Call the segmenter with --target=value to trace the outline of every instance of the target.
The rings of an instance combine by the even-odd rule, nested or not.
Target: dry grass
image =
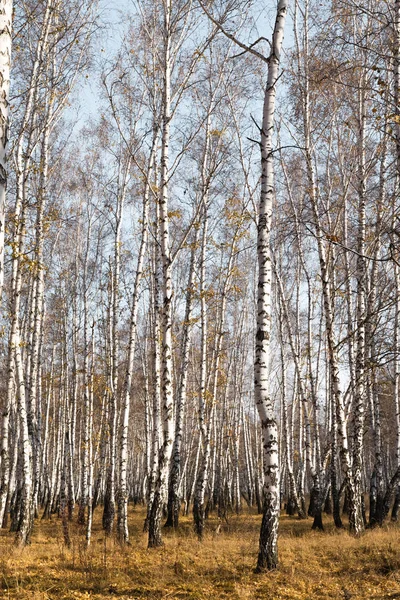
[[[280,570],[258,576],[253,571],[255,565],[260,517],[256,515],[231,516],[223,526],[219,536],[214,533],[217,522],[211,517],[204,543],[199,543],[192,531],[191,520],[183,518],[179,532],[165,531],[165,546],[157,550],[147,550],[146,537],[141,531],[144,515],[143,508],[137,508],[131,512],[131,527],[132,545],[128,548],[120,548],[114,540],[105,538],[99,526],[100,510],[96,515],[92,547],[85,551],[82,532],[74,525],[72,534],[73,542],[71,549],[67,550],[62,541],[61,525],[58,519],[36,523],[31,545],[23,551],[14,549],[12,535],[2,531],[0,539],[0,597],[14,599],[106,599],[174,599],[211,600],[215,598],[236,599],[343,599],[347,600],[400,598],[400,539],[398,526],[390,525],[378,530],[369,531],[359,540],[351,538],[345,531],[337,532],[328,524],[326,533],[311,532],[311,520],[303,522],[282,516],[280,532]]]

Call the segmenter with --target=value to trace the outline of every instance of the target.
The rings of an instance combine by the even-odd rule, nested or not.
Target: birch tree
[[[261,168],[261,193],[258,220],[258,234],[257,243],[258,265],[257,326],[255,358],[255,399],[262,426],[264,457],[264,510],[260,535],[257,570],[274,569],[278,564],[278,554],[277,543],[280,500],[278,443],[278,429],[274,413],[274,408],[269,389],[269,374],[271,322],[271,274],[270,237],[274,194],[273,145],[272,137],[274,126],[275,102],[284,29],[288,5],[285,0],[280,0],[277,7],[277,12],[272,39],[271,51],[268,62],[268,75],[264,99],[262,128],[261,129],[261,151],[262,155]]]

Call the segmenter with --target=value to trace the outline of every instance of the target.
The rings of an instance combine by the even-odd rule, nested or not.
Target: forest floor
[[[0,535],[0,597],[14,599],[106,599],[170,599],[211,600],[219,598],[234,600],[274,599],[400,599],[400,526],[390,523],[382,528],[367,531],[361,539],[354,539],[345,531],[336,531],[329,517],[325,516],[326,532],[311,532],[312,519],[301,521],[283,515],[280,526],[279,551],[280,567],[277,571],[260,575],[253,572],[256,563],[260,516],[245,512],[239,516],[230,515],[222,524],[221,533],[216,533],[218,520],[210,516],[204,541],[200,543],[193,532],[191,518],[182,517],[179,531],[164,530],[165,545],[160,549],[147,550],[147,537],[142,531],[145,509],[136,507],[130,514],[131,547],[122,548],[111,538],[106,539],[100,527],[101,509],[96,510],[92,546],[85,550],[83,534],[75,524],[72,528],[72,545],[69,550],[64,546],[60,520],[55,516],[49,521],[36,521],[31,545],[23,550],[13,548],[13,534],[2,531]]]

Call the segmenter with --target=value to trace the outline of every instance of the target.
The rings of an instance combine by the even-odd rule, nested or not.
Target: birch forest
[[[103,0],[0,0],[0,597],[13,598],[241,598],[400,598],[400,10],[400,0],[122,0],[111,5]]]

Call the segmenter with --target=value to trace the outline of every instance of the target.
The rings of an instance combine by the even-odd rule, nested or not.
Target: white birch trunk
[[[258,263],[257,331],[256,335],[254,372],[255,378],[255,400],[262,426],[264,470],[264,508],[260,534],[257,570],[274,569],[278,564],[278,550],[277,546],[280,503],[280,491],[278,445],[278,428],[274,413],[273,401],[270,395],[269,376],[271,324],[271,271],[270,238],[274,192],[274,173],[272,147],[272,137],[274,126],[276,87],[279,76],[280,58],[286,17],[288,5],[286,0],[280,0],[277,7],[277,12],[273,34],[271,51],[268,64],[268,76],[264,99],[261,139],[262,168],[260,205],[259,206],[257,247]]]
[[[173,414],[172,357],[172,266],[169,233],[169,218],[168,213],[169,191],[169,155],[171,108],[171,25],[172,7],[171,0],[165,0],[164,7],[164,15],[163,94],[163,104],[161,152],[161,196],[159,201],[160,205],[160,241],[163,277],[162,344],[162,396],[163,442],[159,453],[158,472],[155,492],[150,514],[148,547],[156,547],[162,545],[161,526],[161,520],[163,504],[167,500],[168,484],[168,478],[174,433]]]
[[[179,484],[181,473],[181,459],[184,418],[186,406],[187,382],[189,363],[189,356],[192,328],[191,317],[192,319],[192,309],[194,290],[195,268],[195,260],[198,241],[198,227],[196,227],[194,239],[192,246],[188,280],[186,295],[186,306],[183,327],[180,374],[175,423],[175,435],[172,456],[172,463],[170,476],[168,502],[168,513],[166,526],[178,527],[179,523],[179,514],[181,501],[179,495]]]
[[[121,424],[120,443],[119,472],[118,510],[117,533],[119,541],[125,544],[129,542],[128,518],[127,460],[128,458],[128,441],[130,406],[130,399],[132,383],[136,336],[138,307],[140,287],[143,271],[143,265],[148,239],[148,226],[149,196],[151,188],[151,179],[153,168],[157,137],[157,130],[154,130],[153,142],[150,154],[143,198],[143,206],[141,240],[137,262],[136,274],[132,297],[128,352],[128,360],[124,386]],[[154,344],[158,344],[157,338]]]
[[[286,364],[284,348],[283,327],[282,301],[280,302],[279,319],[280,340],[281,350],[282,389],[281,395],[282,411],[282,434],[285,447],[286,461],[286,467],[289,483],[289,490],[287,506],[287,513],[291,515],[297,512],[300,519],[307,518],[297,494],[295,479],[293,471],[293,464],[291,450],[290,436],[288,424],[286,378]]]
[[[160,313],[161,311],[159,299],[160,295],[160,289],[159,248],[157,243],[153,243],[153,270],[154,274],[152,291],[153,295],[152,303],[153,307],[152,323],[153,351],[153,391],[152,424],[151,453],[151,466],[148,487],[148,507],[147,514],[144,525],[144,531],[148,531],[151,510],[154,497],[158,466],[159,451],[161,443],[160,438],[160,421],[161,387],[161,353],[160,349],[161,341]],[[157,240],[159,217],[158,204],[156,205],[155,234],[155,240]]]
[[[394,5],[394,13],[393,34],[394,40],[393,63],[393,86],[394,108],[396,119],[394,124],[394,128],[396,152],[396,184],[394,197],[397,199],[400,187],[400,0],[395,0]],[[394,265],[395,287],[395,292],[396,296],[395,305],[394,358],[394,404],[396,416],[396,456],[397,468],[400,468],[400,268],[397,260]],[[400,504],[400,485],[397,489],[395,501],[392,512],[392,519],[397,521]]]
[[[359,113],[358,117],[359,125],[359,153],[358,176],[359,181],[358,200],[357,264],[356,270],[357,290],[357,332],[356,336],[357,346],[355,371],[356,369],[354,412],[354,418],[353,422],[354,432],[352,469],[353,479],[349,483],[352,488],[351,492],[355,497],[354,506],[350,504],[349,517],[349,523],[350,529],[355,535],[359,535],[363,532],[365,527],[363,518],[361,497],[362,493],[363,447],[364,419],[366,398],[365,353],[366,290],[367,282],[365,251],[366,222],[365,207],[366,198],[365,151],[365,122],[366,118],[365,105],[365,95],[366,83],[365,72],[360,79],[359,98]]]
[[[116,474],[117,404],[118,382],[118,320],[120,301],[119,283],[120,279],[120,237],[126,191],[129,177],[129,173],[132,160],[130,156],[123,168],[119,165],[122,172],[122,182],[119,181],[115,214],[114,251],[113,264],[111,270],[111,299],[110,303],[111,319],[110,344],[110,389],[111,387],[109,414],[109,462],[104,503],[103,526],[107,536],[112,533],[115,514],[115,484]],[[120,161],[124,160],[120,156]]]

